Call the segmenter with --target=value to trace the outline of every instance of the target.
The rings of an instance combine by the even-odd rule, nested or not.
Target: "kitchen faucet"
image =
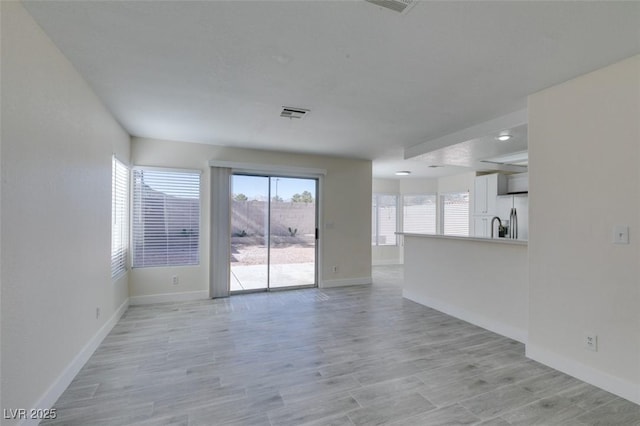
[[[500,218],[496,216],[492,218],[491,223],[491,238],[494,238],[494,224],[495,220],[497,220],[499,225],[499,229],[503,228],[502,227],[502,223]]]

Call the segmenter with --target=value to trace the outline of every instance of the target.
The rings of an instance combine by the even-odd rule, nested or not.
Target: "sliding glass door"
[[[231,226],[231,262],[230,291],[255,290],[268,289],[268,272],[269,255],[268,251],[269,239],[269,178],[262,176],[232,175]]]
[[[276,288],[296,286],[315,285],[316,231],[316,180],[308,179],[272,177],[271,182],[271,200],[270,207],[269,284],[270,288]]]
[[[316,277],[317,179],[270,176],[261,176],[236,174],[232,176],[231,239],[231,292],[255,291],[316,285]]]

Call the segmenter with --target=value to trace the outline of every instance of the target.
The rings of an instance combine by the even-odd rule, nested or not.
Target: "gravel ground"
[[[315,262],[315,247],[313,237],[281,237],[274,240],[270,252],[270,259],[273,264],[306,263]],[[231,261],[233,265],[248,265],[265,264],[267,261],[267,247],[263,244],[259,244],[256,239],[244,237],[239,239],[234,237],[232,240],[232,256]]]

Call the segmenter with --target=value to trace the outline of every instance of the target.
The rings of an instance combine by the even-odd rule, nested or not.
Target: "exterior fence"
[[[316,218],[316,212],[315,203],[291,202],[275,202],[271,202],[271,232],[272,236],[293,237],[301,237],[315,234]],[[268,217],[267,210],[269,206],[267,201],[234,201],[232,208],[232,236],[237,237],[259,237],[264,236],[268,229],[267,224]]]

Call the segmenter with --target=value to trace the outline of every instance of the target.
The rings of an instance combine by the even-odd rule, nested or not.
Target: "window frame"
[[[471,210],[470,212],[471,205],[470,198],[471,200],[471,195],[469,191],[449,191],[451,192],[440,193],[439,200],[440,206],[439,210],[440,216],[439,224],[440,226],[440,230],[439,234],[443,235],[454,236],[464,236],[469,237],[471,230],[470,222],[471,218]],[[467,196],[467,204],[466,227],[467,231],[466,235],[462,234],[458,234],[446,233],[445,230],[446,221],[445,212],[446,205],[445,200],[446,196],[457,195],[463,195],[463,194]]]
[[[421,193],[405,194],[401,194],[402,216],[402,221],[401,232],[406,233],[420,233],[430,235],[437,235],[438,233],[439,209],[438,194],[434,192],[432,193]],[[407,206],[405,201],[407,197],[433,197],[433,206],[434,210],[433,215],[434,220],[433,225],[433,232],[429,232],[409,230],[406,229],[406,216]]]
[[[129,260],[130,242],[129,238],[130,218],[130,168],[113,154],[112,159],[112,204],[111,227],[111,276],[112,280],[116,280],[129,271]]]
[[[380,247],[384,246],[389,247],[399,246],[399,239],[397,234],[396,234],[401,227],[400,219],[401,215],[399,214],[400,206],[399,202],[400,194],[392,193],[376,193],[378,192],[372,194],[372,247]],[[389,243],[381,244],[380,239],[379,203],[379,198],[386,196],[395,197],[395,218],[394,243]]]
[[[167,168],[135,165],[137,166],[132,167],[131,180],[131,258],[131,268],[181,267],[199,266],[201,262],[202,236],[202,171],[195,169],[187,169]],[[152,174],[174,174],[178,175],[182,174],[184,179],[189,174],[193,179],[197,174],[197,179],[196,188],[189,188],[193,193],[197,193],[197,207],[194,211],[197,211],[197,237],[193,239],[196,241],[194,250],[195,256],[195,261],[178,262],[170,260],[170,243],[166,242],[165,262],[151,261],[146,261],[144,254],[140,255],[137,250],[145,250],[147,244],[143,243],[139,246],[136,241],[141,235],[144,239],[144,231],[135,227],[143,225],[144,219],[140,211],[143,206],[143,200],[137,199],[140,195],[139,191],[137,174],[143,172]],[[167,230],[171,225],[170,218],[167,219],[165,214],[164,225]],[[167,202],[166,193],[164,193],[163,204],[166,211]],[[170,238],[168,231],[166,231],[166,240]],[[162,251],[152,248],[160,253]],[[167,186],[167,181],[163,183]],[[190,256],[187,252],[186,256]]]

